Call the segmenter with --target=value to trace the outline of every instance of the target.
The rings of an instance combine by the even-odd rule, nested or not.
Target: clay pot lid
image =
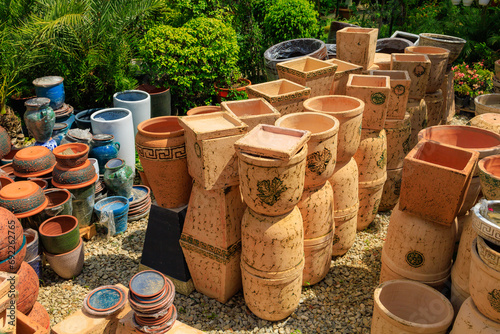
[[[38,78],[37,78],[32,82],[34,86],[47,88],[50,87],[55,86],[63,82],[65,78],[58,76],[46,76]]]
[[[12,161],[34,161],[48,156],[53,157],[55,162],[55,158],[53,154],[48,148],[41,146],[32,146],[19,150],[14,157]],[[54,169],[55,163],[50,168],[43,170],[33,172],[25,173],[14,170],[14,175],[21,177],[36,177],[48,174]]]
[[[26,107],[34,107],[39,108],[50,103],[50,99],[42,97],[36,97],[38,98],[33,98],[26,101],[25,104]]]
[[[83,156],[89,152],[89,147],[87,144],[81,143],[69,143],[58,146],[52,150],[53,154],[55,155],[56,159],[73,159],[78,158]],[[72,153],[71,152],[66,150],[70,150],[74,153]],[[68,153],[70,154],[64,154],[64,152]]]
[[[7,185],[0,190],[0,198],[9,201],[15,200],[26,199],[32,196],[38,192],[41,188],[35,183],[30,181],[19,181]],[[37,207],[31,210],[25,212],[15,213],[16,218],[24,218],[29,217],[38,213],[45,209],[48,203],[48,200],[44,195],[45,199],[43,203]]]
[[[67,128],[68,126],[68,124],[64,123],[55,123],[53,129],[53,131],[61,131]]]
[[[150,137],[166,138],[175,137],[179,137],[184,135],[184,128],[180,125],[178,116],[164,116],[160,117],[157,117],[143,121],[137,126],[138,132],[145,136]]]
[[[153,270],[145,270],[134,275],[131,279],[129,283],[129,289],[133,294],[143,298],[152,298],[156,296],[161,293],[167,283],[165,276],[161,273],[157,271]]]
[[[55,187],[63,189],[78,189],[91,185],[96,182],[99,176],[96,172],[94,177],[91,179],[85,182],[76,184],[62,184],[57,182],[52,179],[52,183]],[[89,167],[90,166],[94,169],[89,160],[87,158],[86,162],[79,166],[75,167],[64,167],[59,164],[60,163],[56,164],[55,168],[59,170],[65,171],[78,172],[78,171]]]
[[[61,215],[50,218],[46,220],[41,224],[39,228],[39,232],[42,236],[51,237],[56,237],[64,235],[77,228],[78,228],[78,221],[76,217],[69,215]],[[59,229],[58,226],[60,226],[60,231],[61,232],[57,233],[54,231]]]

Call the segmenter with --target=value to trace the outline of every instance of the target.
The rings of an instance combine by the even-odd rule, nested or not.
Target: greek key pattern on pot
[[[140,157],[151,160],[172,160],[183,159],[187,157],[186,152],[185,144],[177,146],[162,148],[156,148],[146,147],[136,144],[136,148]]]

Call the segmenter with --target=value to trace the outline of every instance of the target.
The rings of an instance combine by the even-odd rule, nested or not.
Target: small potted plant
[[[493,73],[485,68],[483,62],[472,63],[471,67],[465,63],[452,67],[454,74],[454,80],[455,100],[458,105],[475,111],[474,98],[477,96],[490,93],[493,87]]]
[[[238,73],[229,78],[223,82],[215,83],[216,98],[218,103],[225,101],[237,100],[248,99],[245,88],[250,85],[251,85],[251,81],[247,79],[240,76],[239,71]]]

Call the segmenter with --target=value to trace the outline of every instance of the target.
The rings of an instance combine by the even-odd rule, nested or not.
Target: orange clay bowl
[[[67,143],[69,144],[64,144],[53,149],[53,152],[57,161],[61,166],[69,168],[76,167],[81,165],[87,160],[89,152],[89,146],[85,144],[81,143]]]

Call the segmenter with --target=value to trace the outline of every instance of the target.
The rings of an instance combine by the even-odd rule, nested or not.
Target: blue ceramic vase
[[[120,145],[118,142],[114,142],[114,136],[109,134],[97,134],[92,137],[91,147],[92,147],[89,153],[89,157],[97,159],[99,167],[99,170],[105,170],[105,166],[108,161],[112,159],[117,158],[120,147]]]
[[[135,174],[131,167],[125,164],[124,160],[116,158],[108,161],[108,162],[105,166],[104,181],[109,192],[111,192],[111,195],[122,196],[128,199],[131,195],[133,184]]]
[[[53,110],[49,105],[50,100],[47,98],[34,98],[26,101],[25,105],[27,109],[24,116],[24,120],[29,132],[30,132],[37,142],[45,143],[51,138],[53,129],[55,122],[55,114]]]
[[[52,138],[49,139],[49,140],[43,143],[39,142],[37,142],[33,145],[36,146],[42,146],[47,148],[51,151],[58,146],[57,141]]]
[[[50,99],[50,106],[55,110],[60,108],[63,106],[65,99],[65,95],[63,82],[64,78],[57,76],[46,76],[44,77],[38,78],[33,81],[37,97],[44,97]]]

